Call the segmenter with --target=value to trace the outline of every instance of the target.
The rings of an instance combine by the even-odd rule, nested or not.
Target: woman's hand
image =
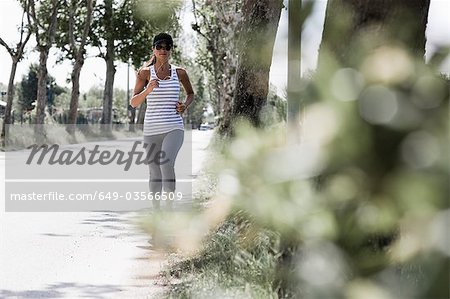
[[[159,87],[159,83],[157,79],[154,79],[150,81],[147,85],[145,90],[147,94],[152,92],[154,88],[155,88]]]
[[[185,104],[181,102],[177,102],[176,109],[177,113],[179,114],[183,114],[184,112],[187,108]]]

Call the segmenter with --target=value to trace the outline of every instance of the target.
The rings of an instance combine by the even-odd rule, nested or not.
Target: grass
[[[273,285],[278,256],[277,237],[274,233],[256,227],[252,224],[240,213],[234,213],[205,238],[202,248],[195,256],[185,259],[181,256],[173,255],[167,272],[172,285],[165,298],[277,298]]]

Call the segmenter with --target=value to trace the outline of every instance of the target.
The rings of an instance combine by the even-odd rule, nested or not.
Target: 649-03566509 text
[[[10,193],[10,201],[114,201],[118,200],[135,201],[167,201],[182,200],[183,196],[183,192],[152,192],[134,191],[124,192],[98,191],[91,193],[69,193],[55,192],[51,191],[49,192],[41,193],[37,192],[19,193]]]

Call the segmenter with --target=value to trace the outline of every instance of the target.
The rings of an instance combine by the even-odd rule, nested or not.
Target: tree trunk
[[[245,0],[242,9],[242,19],[238,27],[238,64],[236,78],[236,85],[232,107],[232,114],[229,121],[224,122],[221,132],[233,135],[233,129],[231,126],[235,124],[235,120],[242,117],[250,121],[253,126],[261,126],[260,117],[260,112],[267,99],[269,84],[269,74],[272,57],[274,42],[283,4],[281,0]]]
[[[2,133],[1,133],[3,145],[5,145],[5,139],[8,135],[8,127],[7,125],[11,124],[11,114],[14,95],[14,80],[17,68],[18,61],[19,60],[13,57],[13,58],[9,80],[7,91],[7,104],[5,108],[3,125],[2,126]]]
[[[47,29],[45,33],[45,41],[42,41],[42,37],[38,28],[38,17],[35,13],[34,3],[32,6],[32,15],[34,22],[33,26],[35,31],[37,46],[40,52],[38,78],[38,88],[37,92],[35,130],[38,136],[43,133],[43,129],[42,125],[44,124],[45,116],[45,112],[47,101],[47,73],[48,75],[47,66],[47,62],[50,48],[54,42],[56,29],[58,8],[61,3],[57,0],[52,0],[52,10]]]
[[[75,130],[78,109],[79,93],[80,85],[79,83],[81,70],[84,63],[84,58],[79,58],[75,61],[71,76],[72,84],[72,88],[70,104],[68,119],[68,131],[70,134],[74,134]]]
[[[412,0],[406,2],[402,0],[376,0],[368,2],[364,0],[328,0],[323,35],[320,48],[318,72],[322,81],[329,79],[338,68],[351,67],[358,68],[373,51],[381,46],[400,47],[407,52],[418,61],[424,62],[425,44],[426,38],[425,34],[430,0]],[[374,166],[367,170],[373,182],[373,191],[383,179],[384,175],[390,171],[396,160],[390,153],[395,152],[404,135],[395,130],[381,126],[371,126],[371,136],[374,146],[372,159],[377,161]]]
[[[16,51],[9,47],[4,40],[0,37],[0,44],[4,46],[9,53],[12,59],[12,63],[8,85],[7,90],[7,104],[5,108],[4,120],[1,131],[1,135],[2,145],[5,146],[5,138],[7,138],[8,130],[8,125],[12,123],[11,118],[12,107],[14,96],[14,81],[16,73],[18,63],[23,57],[24,48],[29,40],[31,35],[31,31],[29,27],[24,39],[25,30],[25,26],[24,19],[27,11],[29,11],[30,6],[30,2],[26,2],[24,8],[22,16],[21,28],[20,33],[20,39],[16,46]]]
[[[414,63],[424,63],[425,44],[426,40],[425,34],[430,0],[374,0],[370,1],[362,0],[328,0],[322,39],[320,48],[316,84],[320,79],[320,86],[330,86],[329,82],[339,68],[353,68],[358,69],[375,50],[381,47],[394,47],[402,49],[415,59]],[[400,160],[401,147],[406,137],[415,127],[396,128],[390,124],[365,122],[359,108],[363,106],[360,101],[354,101],[352,106],[346,107],[353,110],[355,120],[360,121],[361,131],[370,147],[361,147],[357,155],[349,150],[341,152],[339,158],[345,160],[347,155],[354,155],[348,165],[346,163],[329,166],[333,170],[324,171],[318,181],[325,181],[330,174],[350,168],[360,169],[367,181],[364,193],[366,198],[378,200],[382,196],[389,193],[386,181],[396,178],[400,170],[404,167]],[[397,226],[389,230],[384,230],[381,234],[368,235],[367,240],[361,241],[363,245],[381,251],[397,237]],[[399,111],[409,107],[406,101],[411,95],[411,84],[404,81],[384,83],[377,80],[377,84],[385,84],[386,89],[392,90],[398,98],[405,100],[405,104],[401,104]],[[365,248],[355,248],[355,240],[349,241],[344,238],[340,242],[350,255],[354,253],[364,252]],[[373,275],[378,269],[374,266],[365,270],[364,275]],[[320,90],[323,95],[331,90]],[[406,109],[401,112],[408,114]],[[388,57],[393,62],[394,57]],[[374,70],[379,66],[374,64]],[[340,132],[341,135],[349,132]]]
[[[145,101],[139,106],[139,110],[138,112],[136,128],[143,130],[143,126],[145,117],[146,107],[147,109],[146,101]]]
[[[114,62],[115,58],[114,37],[112,33],[114,29],[112,21],[113,21],[113,0],[105,0],[105,14],[104,18],[107,23],[106,26],[109,32],[106,37],[106,43],[107,41],[105,58],[106,64],[106,78],[104,90],[103,101],[102,119],[101,122],[102,126],[107,132],[111,132],[112,118],[113,89],[114,83],[115,69]]]
[[[115,73],[114,58],[111,58],[111,56],[114,57],[114,49],[108,50],[106,62],[107,66],[106,74],[106,78],[104,92],[103,104],[102,121],[101,123],[108,126],[112,124],[112,113],[113,91],[114,79]]]
[[[131,106],[128,107],[129,119],[129,131],[134,132],[135,130],[135,126],[136,120],[135,122],[136,116],[136,108],[131,108]],[[129,97],[126,98],[129,99]]]
[[[47,103],[47,73],[48,75],[47,66],[47,62],[49,50],[46,46],[42,46],[39,48],[40,54],[38,76],[37,98],[36,103],[36,117],[35,122],[38,126],[44,124],[45,115],[45,111]]]
[[[381,45],[401,45],[414,56],[423,59],[425,52],[425,45],[426,39],[425,32],[427,23],[430,0],[411,0],[406,2],[402,0],[374,0],[370,1],[360,0],[328,0],[322,39],[319,54],[319,69],[328,64],[327,55],[334,57],[340,65],[349,66],[358,65],[368,52]]]
[[[71,2],[69,21],[69,36],[71,52],[74,54],[74,64],[71,75],[72,83],[72,88],[67,131],[73,136],[75,132],[78,109],[80,84],[79,83],[81,70],[84,64],[85,56],[85,47],[92,19],[93,4],[93,0],[86,0],[87,12],[81,40],[79,46],[76,45],[74,36],[75,34],[75,19],[76,2]]]

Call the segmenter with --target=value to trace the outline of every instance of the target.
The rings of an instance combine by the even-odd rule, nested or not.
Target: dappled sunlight
[[[371,299],[394,299],[395,297],[389,292],[373,281],[361,279],[357,279],[352,281],[347,288],[346,294],[348,299],[356,299],[360,298]]]
[[[359,108],[360,114],[364,120],[372,124],[389,124],[393,120],[397,113],[399,109],[398,100],[397,102],[396,94],[388,89],[382,86],[372,86],[366,89],[365,89],[360,99]]]
[[[370,55],[366,58],[362,65],[361,70],[364,76],[369,83],[398,84],[406,81],[410,79],[414,76],[416,71],[413,59],[409,55],[406,51],[398,47],[390,47],[384,46],[377,49]]]
[[[286,134],[285,128],[256,129],[243,122],[236,127],[236,135],[229,143],[220,146],[210,169],[218,177],[218,186],[205,211],[200,211],[196,219],[204,219],[201,235],[207,237],[198,242],[209,244],[208,230],[213,232],[242,212],[255,230],[262,229],[275,232],[282,244],[294,244],[292,254],[297,262],[288,269],[278,269],[278,275],[285,275],[294,269],[296,276],[288,278],[293,289],[310,294],[310,298],[321,298],[338,294],[350,298],[396,298],[406,290],[411,296],[427,293],[432,287],[428,280],[422,280],[421,273],[436,273],[440,269],[429,270],[426,256],[434,254],[434,263],[448,257],[444,239],[445,212],[440,212],[446,204],[446,179],[449,171],[442,165],[448,160],[441,154],[448,150],[440,123],[445,123],[445,110],[448,106],[448,91],[441,90],[445,81],[427,70],[419,74],[414,73],[413,64],[402,50],[378,53],[376,59],[383,60],[386,55],[397,55],[401,63],[395,67],[406,68],[400,72],[383,65],[372,65],[372,74],[348,68],[337,68],[328,72],[329,86],[314,79],[308,83],[320,90],[309,94],[311,86],[303,89],[308,101],[304,111],[300,143],[290,143],[280,136]],[[433,86],[438,89],[428,103],[425,97]],[[245,247],[252,243],[246,235],[240,237]],[[274,248],[273,256],[281,253]]]
[[[421,131],[415,131],[410,133],[403,141],[401,147],[401,151],[403,160],[411,167],[417,169],[421,169],[429,167],[439,161],[439,156],[441,155],[437,138],[433,136],[429,133],[423,130]]]
[[[349,68],[345,68],[339,70],[335,72],[331,81],[331,89],[332,93],[338,100],[345,101],[353,101],[357,99],[364,85],[364,78],[359,72],[354,69]]]
[[[167,298],[330,298],[369,299],[432,298],[448,292],[449,231],[449,126],[450,76],[439,72],[450,59],[449,45],[433,45],[435,52],[426,50],[429,1],[377,1],[351,0],[305,1],[257,0],[241,1],[123,0],[96,1],[92,15],[85,16],[85,4],[77,0],[55,8],[39,2],[37,19],[28,17],[27,29],[43,22],[36,40],[41,56],[40,65],[33,65],[15,88],[18,93],[3,92],[9,102],[0,111],[5,115],[7,176],[18,190],[35,186],[25,180],[30,175],[51,191],[46,194],[49,199],[59,190],[79,189],[86,193],[70,195],[93,195],[93,201],[114,203],[115,187],[123,186],[123,209],[140,208],[134,223],[147,234],[139,247],[170,263],[159,275],[168,289]],[[144,154],[142,139],[172,132],[171,120],[185,133],[172,153],[178,162],[165,168],[134,167],[134,172],[128,171],[135,160],[136,164],[160,164]],[[106,61],[106,78],[95,76],[98,84],[80,96],[80,76],[84,59],[95,56]],[[74,62],[74,74],[66,80],[73,90],[58,86],[43,66],[52,64],[51,55],[64,62]],[[287,65],[289,73],[282,76],[288,87],[271,85],[270,72]],[[322,33],[315,70],[310,70],[310,41]],[[320,27],[315,34],[307,31],[309,14],[315,14],[316,5],[321,5],[326,17],[311,22]],[[116,71],[121,67],[127,66],[127,90],[114,89]],[[10,202],[39,203],[40,199],[28,199],[29,193],[14,192]],[[107,228],[121,232],[104,238],[121,238],[130,232],[117,221]],[[197,128],[202,137],[214,142],[194,143],[186,138]],[[129,86],[133,66],[138,69],[134,88]],[[57,181],[67,181],[67,185],[50,184],[46,176]],[[47,234],[61,240],[70,234]],[[103,179],[111,181],[108,190],[100,184]],[[12,157],[26,164],[23,171]],[[74,40],[79,47],[66,52]],[[152,34],[167,32],[152,41]],[[160,149],[171,143],[161,139]],[[39,43],[54,40],[52,46]],[[94,164],[100,168],[83,168]],[[159,150],[162,159],[167,152]],[[211,156],[204,161],[206,151]],[[82,223],[96,225],[90,220]]]
[[[310,242],[305,245],[301,253],[298,257],[298,274],[300,279],[306,283],[305,292],[310,293],[312,297],[327,296],[332,296],[331,289],[337,291],[344,286],[346,282],[350,279],[350,272],[347,265],[347,257],[333,243],[320,241],[322,242]],[[326,290],[322,294],[321,291]]]

